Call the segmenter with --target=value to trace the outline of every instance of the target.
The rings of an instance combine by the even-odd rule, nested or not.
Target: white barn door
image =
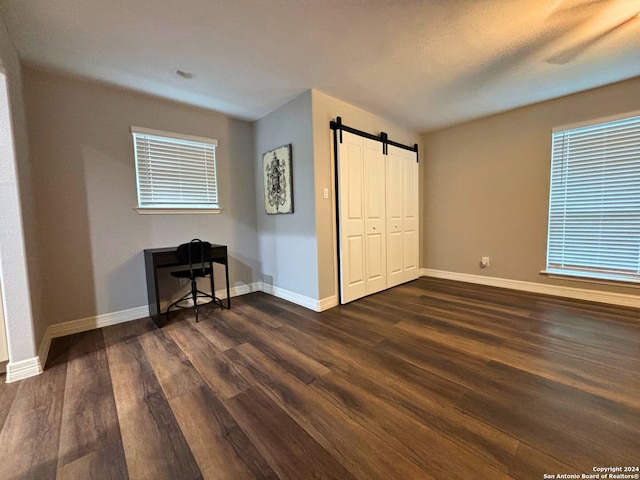
[[[417,153],[389,145],[386,163],[387,261],[387,288],[419,278],[418,256],[419,240],[418,206],[419,202],[418,193],[418,172]]]
[[[386,288],[387,264],[386,266],[385,161],[381,144],[382,143],[342,131],[342,142],[338,146],[338,198],[340,246],[341,298],[343,304]]]

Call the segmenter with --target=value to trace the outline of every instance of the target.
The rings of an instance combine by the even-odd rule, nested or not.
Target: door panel
[[[367,281],[372,282],[380,279],[384,279],[384,274],[383,263],[381,255],[380,255],[384,241],[379,234],[367,235],[367,249],[365,257],[367,262]]]
[[[386,289],[386,249],[385,226],[385,157],[382,153],[382,143],[363,138],[364,148],[364,190],[365,212],[365,234],[367,238],[367,251],[365,257],[366,283],[366,294],[370,294]]]
[[[348,244],[346,257],[348,260],[348,269],[347,286],[351,288],[363,284],[365,280],[364,275],[364,259],[365,255],[364,246],[364,238],[360,235],[350,235],[347,240]]]
[[[386,164],[386,186],[387,226],[388,237],[387,252],[387,286],[390,287],[398,285],[404,282],[404,256],[403,252],[404,246],[403,231],[402,227],[404,210],[403,205],[404,198],[403,193],[403,158],[389,147]]]
[[[391,287],[418,278],[419,274],[418,259],[418,166],[415,152],[395,147],[389,145],[387,163],[387,209],[390,213],[387,217],[387,231],[390,232],[387,250],[388,266],[388,273],[387,286]]]
[[[362,147],[358,145],[347,145],[348,152],[345,159],[346,175],[345,181],[346,185],[346,196],[348,207],[348,219],[358,222],[363,220],[363,201],[362,182],[363,168]]]
[[[388,278],[387,278],[389,286],[397,285],[393,279],[403,272],[403,258],[402,254],[403,250],[403,234],[399,231],[391,232],[387,235],[387,272]]]
[[[408,280],[417,278],[417,276],[412,278],[413,272],[418,269],[417,260],[418,257],[417,252],[417,232],[414,230],[406,230],[403,234],[403,239],[404,243],[403,247],[403,270],[406,272],[413,271],[407,274]]]
[[[366,294],[365,273],[364,211],[363,186],[362,182],[364,157],[362,143],[343,133],[344,141],[339,146],[339,160],[338,164],[339,186],[338,192],[339,214],[341,277],[341,296],[344,301],[350,301]]]
[[[386,253],[384,188],[385,182],[384,157],[382,153],[382,145],[378,142],[351,134],[342,132],[343,141],[338,147],[338,172],[339,178],[338,197],[340,226],[340,243],[341,299],[345,303],[386,288]]]

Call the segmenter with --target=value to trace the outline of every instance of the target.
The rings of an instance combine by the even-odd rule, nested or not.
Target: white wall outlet
[[[490,266],[490,257],[486,256],[487,257],[482,257],[481,260],[480,264],[481,268],[485,268]]]
[[[328,199],[329,197],[329,189],[325,187],[323,190],[323,197],[324,199]]]

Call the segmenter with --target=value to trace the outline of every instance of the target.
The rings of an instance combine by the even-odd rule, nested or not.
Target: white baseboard
[[[422,268],[420,272],[421,276],[426,276],[464,282],[511,289],[516,290],[561,297],[588,301],[636,308],[640,308],[640,296],[631,294],[624,294],[562,286],[544,284],[499,278]]]
[[[278,287],[262,283],[260,290],[265,293],[278,297],[304,307],[317,312],[323,311],[338,305],[338,299],[336,295],[331,296],[320,300],[315,299]]]
[[[319,311],[318,300],[278,287],[262,283],[261,288],[263,292],[291,302],[315,311]]]
[[[239,296],[258,291],[262,291],[262,282],[254,282],[254,283],[235,286],[230,289],[230,296],[232,297]],[[216,296],[222,299],[226,297],[226,290],[216,290]]]
[[[9,383],[28,378],[43,373],[43,364],[39,356],[16,362],[8,362],[6,369],[6,383]]]
[[[319,308],[315,311],[319,311],[319,312],[327,310],[336,306],[339,305],[338,295],[333,295],[320,300],[318,303]]]

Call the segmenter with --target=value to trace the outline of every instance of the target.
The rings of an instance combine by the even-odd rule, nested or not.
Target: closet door
[[[338,147],[338,194],[340,241],[341,302],[345,303],[386,288],[385,186],[385,162],[381,143],[342,131],[342,142]]]
[[[418,258],[418,166],[416,153],[389,145],[386,166],[387,262],[387,288],[419,278]]]
[[[385,209],[385,157],[382,152],[382,143],[365,139],[364,171],[365,231],[366,250],[365,255],[365,267],[367,283],[366,294],[371,294],[384,290],[387,286],[386,277],[387,273],[386,260],[386,232]]]

